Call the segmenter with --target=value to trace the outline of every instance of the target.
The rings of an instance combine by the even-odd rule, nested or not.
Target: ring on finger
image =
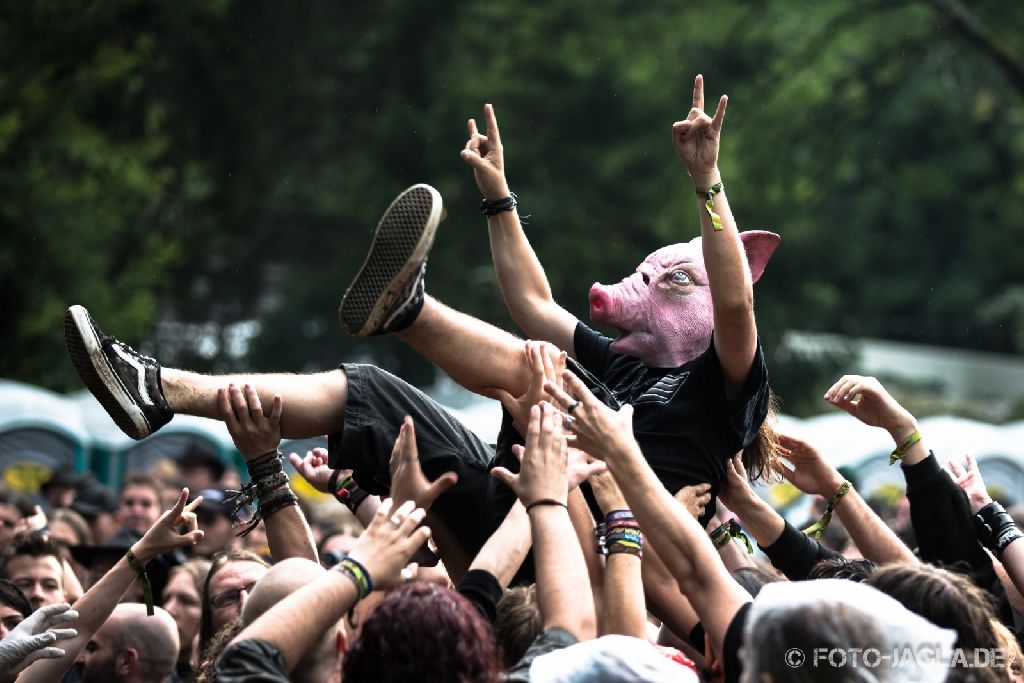
[[[574,417],[568,415],[563,418],[563,427],[567,429],[571,428],[575,421]]]
[[[392,515],[389,519],[390,523],[397,527],[401,526],[403,520],[397,515]]]
[[[571,416],[573,414],[574,410],[578,408],[580,404],[579,400],[574,400],[568,407],[566,412]]]
[[[408,582],[413,580],[414,576],[413,575],[413,571],[408,567],[406,567],[401,570],[401,577],[404,582]]]

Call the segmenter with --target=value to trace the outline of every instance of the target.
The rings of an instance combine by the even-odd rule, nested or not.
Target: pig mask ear
[[[768,262],[781,240],[780,235],[767,231],[752,230],[741,232],[739,235],[743,243],[746,253],[752,278],[752,282],[756,283],[760,278]]]

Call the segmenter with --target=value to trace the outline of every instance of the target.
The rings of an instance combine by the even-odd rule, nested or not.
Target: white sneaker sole
[[[119,428],[132,439],[140,440],[150,435],[151,428],[147,419],[111,366],[101,346],[87,310],[83,306],[73,305],[67,311],[65,317],[65,336],[71,359],[85,385],[101,404]]]

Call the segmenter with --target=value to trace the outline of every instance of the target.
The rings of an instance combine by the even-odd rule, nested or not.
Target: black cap
[[[96,514],[105,513],[112,514],[117,512],[120,508],[119,501],[112,491],[105,486],[96,484],[78,492],[70,508],[87,519],[95,518]]]
[[[40,490],[44,492],[51,488],[77,488],[83,478],[64,469],[57,469],[47,481],[40,486]]]
[[[89,567],[101,556],[120,557],[138,541],[142,538],[142,534],[131,528],[124,527],[108,539],[106,543],[95,545],[77,545],[69,547],[72,557],[85,567]]]

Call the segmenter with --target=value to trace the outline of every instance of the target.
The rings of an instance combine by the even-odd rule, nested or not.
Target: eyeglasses
[[[340,563],[340,561],[346,557],[348,553],[336,550],[325,552],[320,558],[322,566],[327,569],[330,569]]]
[[[240,588],[226,590],[216,595],[211,597],[210,602],[213,607],[218,609],[222,609],[239,603],[241,599],[241,592],[251,593],[256,581],[254,581]]]

